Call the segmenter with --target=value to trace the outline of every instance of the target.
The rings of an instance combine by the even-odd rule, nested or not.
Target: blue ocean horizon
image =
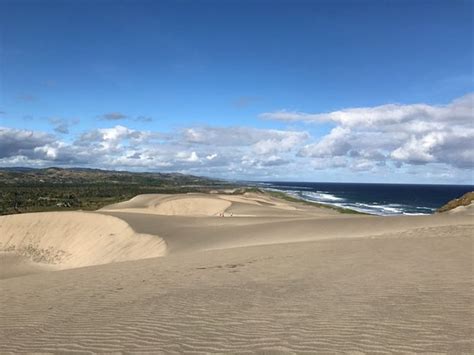
[[[443,185],[421,184],[394,184],[372,183],[334,183],[312,182],[281,182],[260,181],[254,183],[258,186],[267,189],[281,191],[300,199],[313,202],[351,209],[361,212],[378,215],[427,215],[432,214],[440,207],[452,199],[457,198],[470,191],[474,191],[474,185]]]

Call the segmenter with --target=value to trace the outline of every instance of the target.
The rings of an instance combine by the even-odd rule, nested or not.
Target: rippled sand
[[[253,195],[228,199],[224,196],[139,196],[133,202],[112,206],[100,213],[86,214],[125,223],[119,243],[88,244],[89,254],[111,256],[108,263],[59,271],[37,270],[33,274],[0,280],[0,352],[77,352],[228,353],[339,353],[343,352],[382,353],[422,352],[429,353],[473,353],[473,218],[465,212],[424,217],[381,217],[340,215],[334,212]],[[148,238],[157,237],[161,257],[150,257],[144,244],[142,254],[146,259],[115,262],[113,255],[126,258],[127,238],[133,246],[135,238]],[[42,224],[42,213],[15,217],[38,219],[27,228],[32,235]],[[74,239],[88,238],[100,241],[91,228],[88,233],[76,234],[66,245],[74,245]],[[220,199],[231,204],[213,201],[201,214],[194,211],[204,199]],[[70,247],[69,253],[76,252],[75,261],[88,254],[87,249]],[[173,208],[164,213],[159,201],[171,199]],[[58,239],[53,238],[41,247],[57,248]],[[0,217],[0,233],[5,226],[13,217]],[[113,253],[95,254],[94,248],[103,249],[107,246]],[[187,203],[194,198],[182,215],[176,206]],[[218,217],[223,213],[232,217]]]

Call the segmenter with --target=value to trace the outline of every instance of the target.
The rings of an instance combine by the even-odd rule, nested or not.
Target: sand
[[[38,266],[49,265],[58,269],[64,269],[122,261],[162,256],[166,254],[166,244],[160,237],[137,233],[123,220],[110,216],[84,212],[49,212],[18,215],[12,215],[0,217],[0,249],[27,258]],[[20,263],[17,258],[14,263]]]
[[[446,212],[444,213],[453,214],[460,214],[474,216],[474,203],[472,203],[466,206],[459,206],[453,209]]]
[[[187,194],[184,199],[182,195],[152,195],[141,195],[136,197],[129,201],[120,203],[106,207],[102,210],[119,210],[140,213],[150,213],[169,216],[179,215],[188,216],[217,216],[222,213],[224,213],[227,208],[231,206],[231,202],[224,199],[220,199],[215,196],[204,194]]]
[[[10,270],[8,277],[0,281],[0,352],[62,352],[95,353],[100,352],[209,353],[473,353],[473,227],[472,208],[430,216],[381,217],[350,215],[258,195],[239,196],[190,194],[184,195],[144,195],[93,213],[78,212],[30,214],[0,217],[0,243],[16,246],[0,257]],[[64,250],[68,256],[40,263],[21,249],[34,241],[37,249]]]

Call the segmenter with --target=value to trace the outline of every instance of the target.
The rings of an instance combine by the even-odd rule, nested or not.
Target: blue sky
[[[87,166],[113,169],[175,171],[230,178],[277,180],[457,183],[472,183],[473,133],[472,95],[473,89],[473,1],[51,1],[0,0],[0,112],[0,165],[59,166]]]

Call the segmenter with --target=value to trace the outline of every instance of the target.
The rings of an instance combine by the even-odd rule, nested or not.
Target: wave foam
[[[306,191],[303,189],[298,190],[292,189],[292,190],[276,188],[268,188],[271,190],[283,192],[289,195],[306,201],[319,203],[325,205],[349,209],[359,212],[384,216],[407,215],[428,215],[432,213],[433,209],[425,207],[411,206],[398,203],[387,203],[379,202],[367,203],[352,201],[337,196],[326,191]]]
[[[344,199],[336,196],[327,192],[320,191],[314,192],[307,192],[305,191],[300,194],[304,197],[312,198],[318,202],[325,202],[332,201],[330,202],[337,201],[344,201]]]

